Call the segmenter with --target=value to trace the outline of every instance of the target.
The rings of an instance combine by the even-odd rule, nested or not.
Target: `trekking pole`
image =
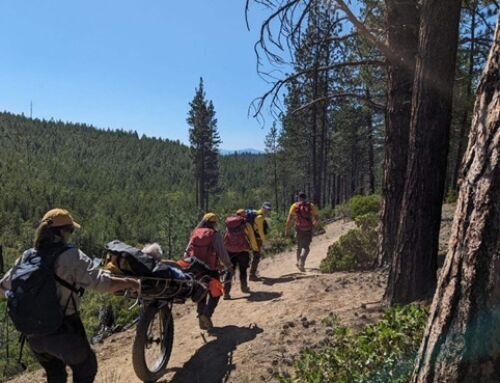
[[[20,348],[17,364],[21,367],[22,371],[26,371],[27,367],[25,363],[22,361],[23,357],[23,353],[26,340],[26,336],[23,334],[21,334],[19,338]]]
[[[9,347],[9,338],[8,325],[7,310],[5,310],[5,315],[3,319],[2,328],[2,334],[5,344],[5,363],[4,368],[2,374],[4,378],[6,376],[9,363],[10,356]]]
[[[5,272],[4,269],[4,262],[3,251],[3,247],[4,246],[0,245],[0,276],[3,276]]]

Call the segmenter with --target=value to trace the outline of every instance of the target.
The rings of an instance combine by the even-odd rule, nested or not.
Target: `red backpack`
[[[198,228],[193,231],[191,239],[191,245],[189,253],[189,256],[197,259],[205,264],[209,269],[213,270],[217,269],[218,262],[217,260],[217,256],[215,252],[213,244],[214,238],[216,231],[210,228]]]
[[[297,230],[302,231],[310,231],[314,228],[312,211],[312,207],[311,203],[305,201],[303,202],[299,202],[297,207],[296,214],[297,219],[296,226]]]
[[[248,251],[250,247],[248,238],[246,232],[245,233],[246,221],[244,217],[238,216],[233,216],[227,218],[225,222],[227,230],[224,236],[224,244],[228,252],[233,253],[239,253],[243,252]]]

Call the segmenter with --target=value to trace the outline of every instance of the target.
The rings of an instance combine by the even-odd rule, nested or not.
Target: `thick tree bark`
[[[398,53],[401,57],[395,58],[389,57],[388,79],[388,99],[386,116],[384,180],[383,189],[384,200],[383,204],[379,240],[379,266],[384,266],[391,262],[396,241],[400,216],[401,203],[404,190],[404,182],[406,169],[411,115],[411,107],[412,91],[415,69],[415,60],[418,44],[418,28],[419,20],[416,0],[386,0],[388,36],[388,42],[391,50]]]
[[[437,260],[441,212],[445,181],[451,119],[452,101],[461,4],[460,0],[424,0],[421,15],[421,23],[419,39],[419,52],[416,67],[412,104],[412,115],[408,162],[398,235],[395,251],[390,270],[388,285],[385,296],[390,304],[405,304],[425,297],[433,293],[436,282]]]
[[[500,382],[500,186],[500,31],[497,24],[496,38],[478,91],[469,143],[463,163],[460,192],[446,260],[439,281],[439,285],[433,302],[429,321],[419,354],[412,382],[417,383],[444,382],[476,382],[487,383]]]

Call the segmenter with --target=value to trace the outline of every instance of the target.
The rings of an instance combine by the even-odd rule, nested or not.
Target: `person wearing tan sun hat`
[[[43,216],[42,221],[47,223],[53,227],[71,226],[75,229],[80,229],[81,225],[74,221],[70,213],[64,209],[56,208],[51,210],[50,210]]]
[[[54,332],[27,334],[27,341],[35,357],[46,371],[48,383],[66,382],[67,378],[66,365],[72,369],[74,382],[89,383],[94,381],[97,371],[97,362],[95,354],[88,341],[79,313],[81,295],[84,289],[91,289],[101,293],[112,293],[128,289],[139,290],[139,282],[131,278],[117,278],[95,267],[93,261],[79,249],[69,244],[72,233],[81,227],[66,209],[55,208],[49,211],[43,216],[36,230],[33,248],[26,251],[11,270],[0,280],[0,297],[7,295],[11,296],[16,293],[16,271],[24,265],[33,263],[36,258],[41,259],[44,266],[50,265],[53,270],[56,298],[55,305],[59,302],[60,309],[63,314],[62,323]]]

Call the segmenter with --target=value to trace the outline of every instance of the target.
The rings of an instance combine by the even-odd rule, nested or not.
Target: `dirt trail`
[[[306,265],[307,273],[299,273],[295,266],[295,253],[286,252],[262,261],[260,268],[262,281],[249,284],[253,294],[240,294],[238,281],[233,288],[233,298],[230,302],[221,300],[213,319],[216,329],[210,334],[199,331],[194,304],[180,306],[175,309],[175,341],[168,372],[161,381],[167,383],[237,383],[273,381],[276,375],[290,370],[295,357],[303,347],[320,342],[325,336],[326,327],[320,321],[329,315],[336,315],[342,323],[354,326],[376,320],[380,315],[381,307],[379,303],[383,294],[384,276],[374,272],[321,275],[318,270],[320,262],[325,256],[329,245],[354,226],[351,222],[338,221],[326,227],[326,233],[314,239],[311,252]],[[138,382],[131,366],[131,348],[134,332],[131,330],[108,339],[96,348],[100,365],[97,382]],[[44,381],[42,372],[37,372],[16,378],[15,383],[36,383]]]

